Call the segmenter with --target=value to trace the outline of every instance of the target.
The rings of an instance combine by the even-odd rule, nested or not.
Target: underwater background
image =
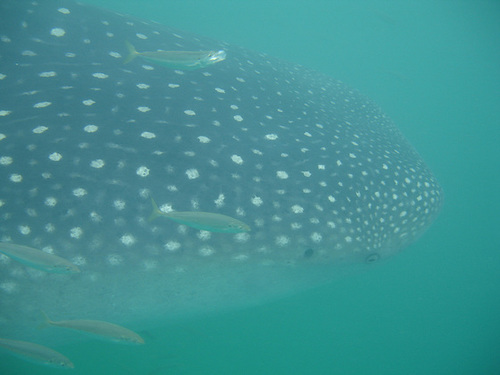
[[[343,277],[330,284],[296,296],[253,308],[173,321],[167,316],[157,322],[157,327],[140,333],[152,344],[140,347],[118,346],[97,340],[56,348],[75,361],[74,374],[369,374],[500,374],[500,47],[500,1],[429,0],[409,1],[283,1],[279,0],[229,1],[172,1],[86,0],[85,2],[249,48],[318,70],[344,82],[373,99],[391,117],[422,156],[443,186],[446,201],[441,215],[424,237],[397,256],[366,271]],[[53,374],[60,370],[33,365],[2,354],[2,374]]]

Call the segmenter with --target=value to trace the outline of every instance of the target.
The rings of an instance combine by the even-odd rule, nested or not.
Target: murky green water
[[[376,101],[391,116],[428,163],[445,190],[445,207],[437,222],[421,240],[399,256],[364,273],[342,278],[334,283],[295,297],[246,310],[172,322],[168,316],[157,322],[157,328],[141,331],[149,344],[141,347],[121,346],[95,340],[57,349],[75,361],[74,374],[218,374],[500,374],[500,222],[498,217],[500,182],[500,54],[500,3],[496,1],[296,1],[260,0],[251,2],[211,1],[156,1],[140,2],[103,0],[90,2],[244,46],[318,69],[355,87]],[[2,353],[0,359],[4,374],[53,374],[61,371],[23,362]]]

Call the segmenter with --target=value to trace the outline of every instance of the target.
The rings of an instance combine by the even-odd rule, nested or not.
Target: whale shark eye
[[[303,256],[307,259],[311,258],[314,254],[314,250],[311,248],[307,248],[304,252]]]

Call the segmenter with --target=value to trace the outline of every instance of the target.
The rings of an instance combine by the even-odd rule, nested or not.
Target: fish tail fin
[[[43,329],[48,327],[52,322],[46,313],[42,310],[40,310],[40,312],[42,316],[43,321],[38,325],[38,329]]]
[[[152,197],[151,198],[152,208],[152,212],[148,220],[151,222],[152,221],[158,217],[162,215],[162,212],[158,207],[156,203]]]
[[[124,64],[128,63],[134,59],[139,54],[131,43],[127,41],[125,41],[125,44],[127,48],[129,53],[127,57],[125,58],[124,63]]]

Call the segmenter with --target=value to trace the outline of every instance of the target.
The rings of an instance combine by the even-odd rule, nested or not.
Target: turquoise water
[[[229,1],[157,1],[139,2],[102,0],[89,2],[257,50],[320,70],[355,87],[377,102],[394,120],[431,167],[445,190],[445,207],[437,221],[422,239],[396,257],[365,272],[342,278],[329,285],[294,297],[254,308],[171,323],[167,317],[157,323],[158,327],[142,333],[150,344],[143,347],[117,346],[100,341],[56,348],[76,362],[75,374],[496,374],[500,371],[500,224],[498,217],[500,182],[500,52],[500,3],[496,1],[283,1],[273,0],[245,2]],[[48,374],[60,372],[1,356],[12,364],[12,374]]]

